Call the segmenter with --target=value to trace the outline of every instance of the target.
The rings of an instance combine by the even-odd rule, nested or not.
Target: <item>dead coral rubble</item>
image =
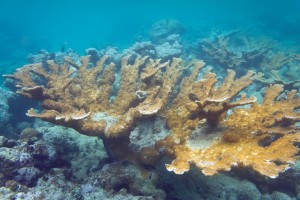
[[[102,137],[109,155],[118,160],[124,159],[150,165],[158,161],[163,154],[174,158],[173,162],[166,166],[168,170],[180,174],[189,170],[191,164],[199,168],[205,175],[212,175],[222,171],[227,171],[234,167],[249,167],[266,176],[276,177],[296,161],[298,150],[297,144],[300,139],[300,132],[295,123],[300,121],[299,112],[295,111],[300,108],[300,100],[295,90],[288,92],[286,99],[277,100],[284,87],[280,85],[274,85],[267,89],[264,102],[260,105],[256,103],[255,97],[248,97],[240,92],[261,76],[249,70],[243,77],[236,78],[234,70],[228,70],[228,74],[220,84],[212,70],[204,70],[204,62],[195,59],[186,65],[179,57],[163,63],[158,59],[154,60],[147,57],[123,57],[120,63],[108,63],[107,56],[103,56],[94,66],[88,57],[82,57],[79,64],[67,58],[63,64],[59,65],[52,61],[42,63],[27,65],[19,69],[12,75],[4,76],[14,80],[20,94],[29,98],[40,100],[43,110],[41,114],[32,109],[28,111],[27,115],[65,126],[71,127],[86,135]],[[156,141],[154,146],[144,148],[139,152],[135,152],[129,147],[130,141],[129,136],[139,120],[155,116],[164,117],[170,130],[170,134],[163,139]],[[120,75],[121,80],[117,81],[116,74]],[[199,78],[199,73],[204,75]]]

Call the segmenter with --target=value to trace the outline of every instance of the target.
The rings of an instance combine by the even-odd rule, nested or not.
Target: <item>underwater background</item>
[[[270,200],[293,199],[300,199],[300,163],[298,159],[299,152],[294,149],[300,147],[300,105],[299,100],[300,66],[300,0],[197,0],[113,0],[109,1],[97,0],[38,0],[1,0],[0,5],[0,194],[0,199],[144,199],[194,200],[235,199],[241,200],[254,199]],[[195,81],[204,81],[211,77],[210,68],[215,75],[216,81],[214,89],[226,82],[226,76],[233,70],[238,78],[245,75],[247,80],[237,81],[230,86],[246,84],[237,91],[253,97],[258,103],[264,105],[267,88],[278,92],[273,100],[284,102],[274,109],[274,116],[282,112],[288,112],[281,121],[276,118],[274,123],[280,122],[280,128],[292,127],[287,132],[295,136],[291,143],[283,148],[288,149],[271,156],[277,156],[274,162],[277,173],[273,174],[256,167],[240,157],[242,169],[231,164],[227,170],[222,169],[212,176],[204,170],[206,166],[197,167],[197,162],[190,158],[190,170],[182,175],[177,174],[173,160],[181,155],[167,145],[154,152],[158,145],[169,143],[168,138],[178,129],[172,128],[169,116],[174,114],[173,101],[180,92],[182,78],[175,82],[172,94],[162,114],[137,118],[128,129],[128,138],[124,139],[128,144],[130,151],[122,149],[124,154],[133,152],[138,158],[114,152],[115,143],[123,148],[124,142],[118,143],[107,138],[105,134],[100,136],[70,122],[76,118],[85,119],[92,113],[92,120],[100,123],[103,119],[109,125],[117,124],[122,117],[118,109],[125,107],[115,103],[116,111],[110,111],[111,107],[107,105],[107,113],[102,107],[99,112],[76,110],[75,118],[59,115],[61,121],[57,122],[41,115],[42,111],[53,108],[43,101],[50,96],[36,97],[40,90],[36,93],[28,91],[39,85],[47,86],[44,73],[34,72],[40,66],[52,60],[61,67],[67,63],[76,70],[85,64],[79,60],[86,55],[90,56],[88,69],[97,67],[97,63],[103,56],[109,56],[107,62],[116,63],[115,74],[108,102],[117,102],[120,91],[127,90],[122,88],[122,68],[124,64],[121,58],[132,57],[126,61],[132,65],[140,57],[147,57],[169,65],[178,57],[185,61],[202,60],[207,64],[196,76]],[[194,145],[209,145],[216,140],[202,134],[220,135],[227,128],[217,126],[213,128],[209,125],[211,118],[195,116],[201,112],[191,114],[190,120],[206,119],[209,127],[196,127],[184,140],[194,152]],[[259,140],[258,147],[268,147],[281,139],[286,132],[273,131],[273,126],[267,126],[267,137]],[[147,101],[148,93],[141,89],[133,92],[139,100],[131,102],[125,110]],[[149,83],[164,86],[163,78],[149,81],[147,76],[144,81],[135,81],[138,86]],[[74,105],[81,105],[80,98],[86,94],[73,87],[73,95],[79,99]],[[189,93],[188,100],[199,106],[199,95]],[[223,140],[236,145],[240,140],[230,134]],[[62,72],[56,73],[47,67],[46,72],[60,81]],[[191,77],[193,72],[183,67],[181,77]],[[246,99],[250,101],[241,103],[243,109],[250,109],[251,99]],[[67,105],[70,99],[57,100],[57,102]],[[161,66],[161,74],[167,74],[168,70]],[[230,98],[233,102],[238,99],[235,93]],[[278,155],[290,158],[286,160],[277,159]],[[256,73],[255,78],[248,74],[249,70]],[[226,110],[225,115],[230,116],[234,111]],[[33,107],[37,113],[26,112]],[[228,123],[239,120],[228,118]],[[283,170],[278,168],[286,164],[287,168]],[[291,109],[279,109],[289,105]],[[59,108],[58,112],[63,112],[65,108]],[[142,67],[137,72],[142,75]],[[159,154],[159,159],[151,154]],[[286,91],[295,91],[294,95]],[[215,104],[220,102],[210,100]],[[32,82],[26,79],[27,75]]]
[[[81,53],[89,47],[102,48],[109,46],[116,46],[120,48],[125,48],[137,41],[147,37],[147,33],[153,23],[163,19],[171,19],[178,20],[186,30],[186,37],[192,37],[197,39],[202,30],[223,27],[229,29],[243,27],[251,28],[254,33],[257,29],[262,30],[264,34],[269,34],[279,40],[285,41],[290,40],[295,42],[299,41],[299,16],[300,2],[296,0],[285,1],[281,0],[274,1],[270,0],[261,1],[257,0],[251,1],[244,0],[236,1],[230,0],[225,2],[220,0],[204,1],[195,1],[191,0],[174,2],[153,0],[145,1],[130,0],[126,1],[117,0],[113,1],[81,1],[77,0],[51,1],[41,1],[29,0],[25,1],[2,1],[0,9],[1,37],[1,60],[13,60],[16,56],[20,59],[24,58],[27,54],[36,52],[41,49],[45,49],[50,52],[58,51],[64,46],[67,48],[71,48]]]

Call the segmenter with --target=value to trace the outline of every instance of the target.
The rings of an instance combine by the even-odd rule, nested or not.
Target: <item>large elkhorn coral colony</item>
[[[18,69],[13,75],[5,75],[6,78],[13,79],[18,93],[26,97],[41,101],[42,112],[32,109],[28,110],[27,115],[60,125],[73,128],[83,134],[102,138],[109,155],[116,160],[121,160],[125,159],[140,164],[153,165],[163,156],[167,156],[173,159],[172,163],[166,165],[167,170],[180,174],[188,171],[191,165],[196,166],[206,175],[213,175],[222,171],[228,171],[233,167],[244,167],[251,168],[263,175],[274,178],[289,168],[298,158],[298,147],[300,140],[300,130],[296,123],[300,121],[300,113],[296,111],[300,106],[300,100],[295,91],[283,91],[283,85],[275,84],[269,86],[265,91],[264,99],[261,104],[257,103],[255,97],[249,97],[240,93],[262,75],[249,71],[242,76],[237,78],[234,71],[229,69],[225,78],[220,82],[212,70],[205,67],[205,63],[200,60],[193,60],[187,64],[181,58],[173,58],[167,62],[147,57],[141,57],[127,56],[122,58],[121,63],[110,62],[107,56],[102,57],[96,64],[91,63],[89,56],[81,57],[81,62],[77,63],[66,57],[63,64],[58,64],[51,60],[41,63],[26,65]],[[169,132],[166,136],[155,141],[154,145],[137,150],[130,148],[130,134],[139,121],[156,118],[163,118],[166,122]],[[287,96],[278,98],[284,92]]]

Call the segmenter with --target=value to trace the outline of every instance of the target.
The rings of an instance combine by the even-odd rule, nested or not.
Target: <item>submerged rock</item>
[[[152,42],[153,41],[155,43],[160,44],[164,43],[166,38],[170,35],[175,34],[183,34],[185,31],[184,27],[181,25],[179,21],[171,19],[164,19],[166,20],[161,20],[153,24],[148,34]]]
[[[119,192],[123,190],[128,191],[128,193],[139,196],[143,196],[159,200],[165,199],[165,191],[158,189],[156,189],[156,185],[158,180],[157,174],[153,171],[147,171],[127,162],[119,162],[117,163],[107,164],[103,166],[102,170],[98,172],[98,173],[95,177],[95,182],[99,183],[101,187],[105,188],[106,190],[115,192]]]
[[[11,92],[4,89],[0,87],[0,129],[8,122],[10,117],[9,114],[8,109],[9,111],[9,102],[14,96],[15,95]]]

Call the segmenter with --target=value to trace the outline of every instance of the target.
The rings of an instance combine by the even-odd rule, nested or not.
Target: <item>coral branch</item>
[[[224,125],[223,130],[196,128],[195,126],[186,140],[180,144],[172,147],[174,153],[176,157],[172,164],[166,165],[168,170],[180,174],[189,170],[189,165],[192,164],[201,169],[204,174],[211,175],[218,173],[220,171],[228,171],[233,167],[250,167],[263,175],[275,178],[282,172],[286,171],[297,159],[298,147],[294,145],[300,141],[300,128],[292,125],[299,120],[299,112],[295,111],[300,107],[300,99],[296,95],[296,91],[292,91],[287,94],[287,98],[282,100],[275,100],[283,89],[283,85],[273,85],[268,88],[265,95],[264,101],[261,105],[253,104],[250,109],[242,108],[235,110],[223,123]],[[198,145],[204,142],[206,145]]]
[[[192,118],[196,117],[201,119],[205,118],[210,125],[216,125],[220,121],[220,117],[228,111],[228,110],[238,106],[241,106],[253,103],[257,100],[254,97],[248,98],[244,95],[236,102],[231,102],[232,99],[241,91],[246,87],[250,85],[256,76],[254,72],[250,71],[244,76],[240,78],[235,80],[235,72],[232,70],[228,70],[228,75],[224,81],[219,87],[215,88],[214,86],[217,81],[215,75],[210,72],[207,72],[204,79],[194,84],[193,89],[189,94],[190,99],[193,103],[188,104],[187,108],[191,113]]]

